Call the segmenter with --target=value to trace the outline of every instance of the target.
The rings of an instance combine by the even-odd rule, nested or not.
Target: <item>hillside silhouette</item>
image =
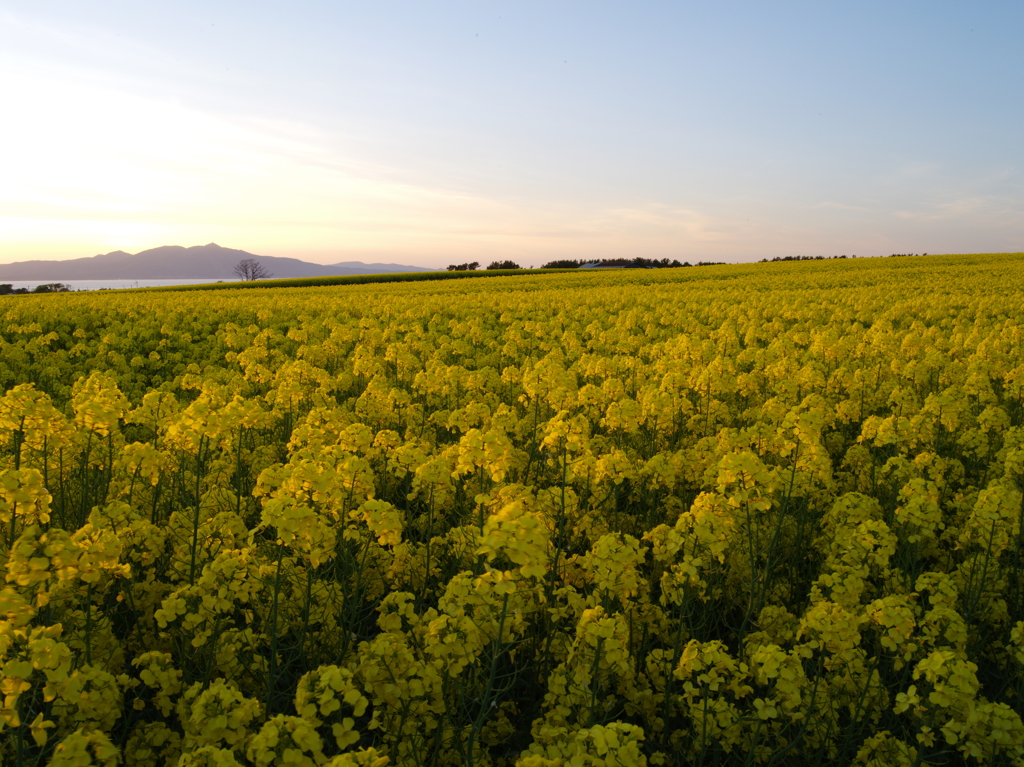
[[[211,243],[203,246],[162,246],[132,254],[120,250],[89,257],[66,260],[30,260],[0,265],[0,281],[32,281],[197,279],[235,281],[233,269],[242,259],[255,259],[277,278],[288,278],[404,272],[433,271],[422,267],[396,264],[368,263],[353,261],[325,265],[312,263],[293,258],[261,256]]]

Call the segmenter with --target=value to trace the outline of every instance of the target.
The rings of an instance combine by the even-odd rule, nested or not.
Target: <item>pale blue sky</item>
[[[426,2],[271,3],[3,0],[0,6],[0,168],[0,262],[207,243],[322,262],[364,260],[442,266],[455,260],[513,258],[527,265],[562,257],[638,256],[746,261],[779,255],[1024,251],[1024,4],[1017,2],[776,3]]]

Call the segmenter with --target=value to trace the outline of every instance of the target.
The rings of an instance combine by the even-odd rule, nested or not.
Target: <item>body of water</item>
[[[217,282],[216,280],[193,278],[194,279],[134,280],[82,280],[60,281],[48,280],[26,281],[12,281],[8,283],[0,279],[0,284],[11,284],[13,289],[26,288],[31,291],[40,284],[47,284],[53,282],[61,282],[69,287],[74,291],[91,291],[109,289],[123,289],[177,285],[203,284]]]

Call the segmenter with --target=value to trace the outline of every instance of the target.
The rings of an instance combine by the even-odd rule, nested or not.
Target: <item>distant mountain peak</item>
[[[18,262],[0,265],[0,280],[9,281],[51,281],[149,279],[231,280],[236,278],[233,269],[241,259],[254,258],[277,278],[291,278],[372,273],[431,271],[422,267],[394,264],[365,264],[358,262],[328,265],[305,262],[295,258],[263,256],[210,243],[196,246],[165,245],[131,254],[119,250],[89,258],[49,261]]]

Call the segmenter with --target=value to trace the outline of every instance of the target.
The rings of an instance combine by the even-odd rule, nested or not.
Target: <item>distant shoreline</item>
[[[0,284],[10,284],[13,289],[26,288],[31,292],[38,285],[57,282],[69,287],[72,292],[106,290],[119,290],[151,287],[168,287],[180,285],[209,284],[216,284],[218,280],[202,278],[189,278],[185,279],[123,279],[77,280],[0,280]]]

